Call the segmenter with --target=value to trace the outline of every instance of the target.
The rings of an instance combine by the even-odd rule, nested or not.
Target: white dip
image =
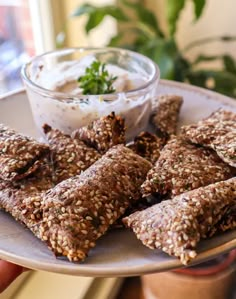
[[[104,101],[102,96],[81,96],[86,100],[81,101],[80,98],[82,91],[79,87],[77,79],[85,73],[86,67],[90,66],[95,57],[89,56],[78,61],[70,61],[58,63],[55,67],[48,69],[44,67],[39,68],[37,72],[31,76],[31,80],[41,87],[51,91],[52,96],[41,95],[32,89],[27,88],[28,95],[30,100],[32,110],[37,126],[41,129],[42,125],[46,123],[67,133],[71,133],[75,129],[88,124],[92,121],[113,111],[118,115],[124,116],[127,129],[127,139],[129,140],[136,135],[147,126],[151,110],[151,97],[153,96],[154,88],[149,88],[141,92],[137,92],[131,96],[125,94],[126,91],[138,88],[146,83],[148,78],[141,68],[139,73],[132,73],[114,65],[106,65],[106,68],[111,75],[119,77],[112,83],[117,93],[117,99],[110,101]],[[69,96],[72,100],[61,100],[53,95],[53,91],[62,92]]]

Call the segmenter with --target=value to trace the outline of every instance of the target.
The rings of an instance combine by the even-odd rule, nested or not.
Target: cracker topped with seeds
[[[9,128],[1,123],[0,125],[0,179],[7,180],[19,180],[29,175],[35,171],[40,165],[40,160],[46,156],[49,152],[49,148],[48,145],[38,142],[32,138],[19,133],[14,130]]]
[[[56,129],[54,130],[49,126],[45,124],[43,128],[45,133],[46,138],[50,145],[52,158],[52,162],[54,166],[54,182],[58,183],[64,180],[79,174],[86,169],[102,156],[94,149],[88,146],[81,140],[72,138],[68,135],[63,134],[62,132]]]
[[[173,134],[176,134],[177,126],[178,119],[180,110],[183,102],[183,98],[181,96],[173,95],[161,95],[156,98],[153,102],[152,114],[150,120],[154,127],[157,135],[160,136],[164,136],[168,137]]]
[[[125,144],[125,130],[126,130],[125,126],[124,119],[119,116],[116,116],[114,112],[99,119],[94,121],[86,127],[83,127],[72,133],[73,138],[78,138],[83,141],[88,145],[91,146],[103,154],[110,148],[115,145],[120,144]]]
[[[221,160],[214,151],[188,143],[177,137],[170,140],[163,149],[158,160],[154,166],[148,173],[146,180],[142,186],[142,192],[143,196],[146,196],[157,193],[165,197],[172,197],[181,193],[198,188],[202,186],[205,186],[218,181],[229,179],[235,174],[235,170]]]
[[[201,238],[206,238],[217,223],[223,218],[228,207],[235,203],[236,197],[236,176],[226,181],[219,182],[187,192],[175,197],[171,200],[167,200],[153,206],[143,211],[137,212],[123,219],[125,225],[133,230],[139,240],[146,246],[152,249],[161,249],[168,254],[178,257],[185,266],[197,255],[196,251],[196,247]]]
[[[91,248],[95,246],[95,241],[104,234],[113,223],[123,214],[130,204],[138,200],[141,196],[140,187],[151,165],[147,160],[135,154],[134,152],[122,145],[118,145],[109,150],[105,155],[80,175],[68,179],[63,181],[47,191],[36,192],[35,188],[33,192],[24,193],[30,190],[26,185],[24,190],[17,190],[12,187],[0,181],[0,207],[12,214],[16,220],[20,221],[33,231],[34,234],[48,245],[57,256],[66,256],[71,261],[80,261],[84,259]]]
[[[150,161],[153,165],[157,161],[160,155],[160,152],[166,142],[166,138],[159,137],[155,135],[148,132],[141,132],[139,135],[134,138],[134,142],[130,145],[129,146],[134,152]]]
[[[37,223],[41,220],[41,198],[40,194],[45,191],[50,189],[54,186],[52,178],[53,176],[53,170],[49,160],[45,158],[38,169],[32,174],[26,178],[21,180],[15,181],[6,181],[0,180],[0,209],[3,209],[8,212],[13,216],[15,220],[19,221],[24,224],[29,228],[36,228],[35,225]]]
[[[109,227],[123,214],[130,204],[136,201],[140,198],[140,186],[144,179],[151,165],[148,161],[137,155],[123,145],[118,145],[109,150],[105,155],[80,175],[66,180],[60,183],[48,192],[42,198],[43,206],[43,220],[40,224],[39,230],[41,239],[47,242],[47,244],[53,251],[57,255],[67,256],[70,261],[80,261],[85,258],[90,248],[95,247],[95,241],[106,232]]]
[[[168,95],[159,98],[152,120],[156,127],[157,136],[144,131],[138,135],[131,146],[125,146],[125,133],[124,120],[112,113],[75,132],[71,136],[44,124],[44,130],[49,146],[43,144],[46,150],[31,160],[32,168],[22,168],[15,177],[0,175],[0,208],[8,212],[18,221],[26,226],[58,256],[67,257],[69,261],[79,262],[84,260],[99,238],[115,225],[120,225],[121,220],[128,227],[132,228],[137,236],[147,247],[161,249],[168,254],[178,257],[185,266],[196,256],[196,246],[200,240],[236,227],[235,217],[236,213],[236,169],[224,162],[216,152],[222,144],[222,139],[218,145],[215,136],[202,134],[205,144],[195,142],[185,136],[175,137],[176,128],[179,111],[182,104],[182,97]],[[26,149],[15,136],[16,132],[5,127],[0,127],[0,166],[5,165],[5,152],[14,154],[23,146],[24,155],[16,157],[23,161],[27,155]],[[206,124],[207,130],[217,125],[216,119],[225,125],[219,126],[217,134],[223,138],[225,133],[228,145],[232,147],[236,119],[229,113],[219,111]],[[17,141],[10,150],[2,146],[7,144],[13,136]],[[162,201],[154,206],[154,199]],[[37,141],[30,139],[28,141],[38,145]],[[214,147],[208,145],[214,140]],[[149,194],[154,196],[146,198]]]
[[[11,214],[14,219],[25,225],[29,228],[30,226],[34,227],[36,223],[41,220],[41,215],[38,208],[40,208],[41,204],[41,197],[39,196],[40,192],[34,192],[35,190],[31,192],[30,188],[27,187],[27,184],[22,184],[24,185],[22,189],[17,187],[17,186],[12,184],[12,182],[8,181],[4,181],[0,180],[0,210],[2,209]],[[28,201],[30,197],[30,202]]]
[[[222,109],[220,109],[215,112],[205,119],[200,121],[196,124],[185,126],[181,128],[181,132],[184,138],[194,143],[202,145],[210,148],[216,151],[216,152],[220,158],[231,166],[236,167],[236,113]]]
[[[233,203],[225,208],[224,211],[224,216],[220,219],[218,223],[217,222],[213,228],[212,228],[210,233],[207,235],[210,237],[217,233],[221,233],[226,231],[228,230],[232,230],[236,228],[236,203]]]

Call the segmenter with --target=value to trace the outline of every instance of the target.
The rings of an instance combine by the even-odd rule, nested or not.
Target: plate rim
[[[236,99],[227,96],[214,91],[210,90],[197,86],[183,82],[179,82],[171,80],[161,79],[160,80],[157,87],[157,91],[158,91],[158,87],[159,85],[166,86],[174,87],[182,89],[189,91],[194,91],[203,95],[214,99],[215,100],[219,101],[224,104],[232,106],[236,106]],[[0,96],[0,100],[8,99],[9,97],[14,96],[21,93],[26,93],[26,91],[24,87],[22,87],[8,92],[1,95]]]
[[[77,276],[104,277],[119,277],[139,275],[161,272],[173,269],[184,267],[177,258],[170,258],[160,265],[159,263],[141,264],[143,265],[127,266],[123,267],[121,271],[114,267],[109,268],[102,266],[97,267],[86,265],[86,267],[76,267],[68,267],[68,264],[48,264],[47,262],[43,262],[25,257],[20,257],[14,253],[7,252],[0,249],[0,254],[1,258],[25,267],[33,269]],[[167,80],[160,80],[159,86],[173,87],[185,90],[185,91],[194,92],[210,98],[220,102],[223,104],[236,107],[236,99],[231,98],[213,91],[185,83]],[[209,255],[213,258],[218,255],[236,248],[236,238],[226,242],[218,246],[199,253],[194,261],[190,265],[200,263],[208,259]],[[26,92],[24,88],[22,88],[0,95],[0,100],[7,100],[11,97],[19,95]]]
[[[20,257],[20,258],[15,254],[11,253],[7,253],[0,249],[0,255],[3,259],[8,261],[30,269],[63,274],[68,275],[77,276],[100,277],[126,277],[133,276],[142,275],[167,271],[185,267],[177,258],[173,257],[168,257],[171,259],[166,262],[165,267],[159,267],[159,263],[154,263],[146,265],[138,266],[127,266],[123,272],[118,269],[120,268],[108,268],[99,266],[98,268],[93,266],[79,267],[80,263],[72,265],[78,265],[78,267],[70,267],[69,268],[67,264],[63,265],[51,264],[28,259],[30,258]],[[212,259],[221,254],[226,253],[236,248],[236,239],[234,239],[218,246],[207,250],[198,254],[197,257],[187,266],[190,266],[201,263],[209,259],[209,252]]]

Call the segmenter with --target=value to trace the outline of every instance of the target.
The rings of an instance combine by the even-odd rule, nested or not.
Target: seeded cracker
[[[0,125],[0,179],[7,180],[18,180],[23,178],[34,172],[40,165],[40,161],[43,157],[49,153],[49,147],[45,144],[40,143],[33,139],[27,136],[22,135],[11,129],[1,124]]]
[[[157,161],[160,155],[160,152],[166,142],[166,139],[157,136],[148,132],[142,132],[137,136],[135,137],[134,142],[134,143],[129,146],[134,152],[150,161],[153,165]]]
[[[54,166],[54,182],[58,183],[64,180],[79,174],[86,169],[102,156],[93,148],[87,146],[84,142],[78,139],[74,139],[69,136],[62,133],[61,131],[52,129],[50,126],[46,125],[45,124],[43,128],[50,146],[52,154],[52,159]]]
[[[41,202],[41,198],[40,193],[49,189],[53,187],[52,176],[52,168],[48,160],[45,158],[43,162],[37,170],[30,176],[26,178],[19,181],[10,182],[1,180],[0,183],[0,207],[11,214],[14,218],[33,230],[34,226],[37,222],[41,220],[42,215]]]
[[[206,238],[214,227],[224,216],[225,210],[236,202],[236,176],[226,181],[216,183],[187,192],[175,197],[171,200],[167,200],[153,206],[143,211],[137,212],[123,219],[126,226],[131,228],[144,245],[152,249],[161,249],[168,254],[178,257],[185,266],[197,255],[196,251],[196,246],[201,238]]]
[[[43,220],[40,224],[39,230],[41,239],[44,240],[56,255],[60,255],[67,256],[70,261],[80,261],[84,259],[91,248],[95,246],[95,241],[104,234],[107,230],[125,211],[128,206],[133,202],[139,199],[141,195],[139,188],[151,166],[148,161],[137,155],[123,145],[118,145],[109,150],[105,155],[86,170],[81,175],[70,178],[60,183],[43,196]]]
[[[231,230],[236,228],[236,203],[234,203],[226,208],[224,212],[224,216],[220,220],[214,227],[209,234],[209,236],[211,236],[216,233],[224,232],[228,230]]]
[[[77,138],[83,141],[88,145],[93,147],[101,153],[105,153],[108,149],[115,145],[120,144],[125,144],[125,125],[124,120],[120,116],[116,116],[113,111],[110,115],[102,117],[99,119],[93,122],[87,126],[79,129],[72,134],[72,137]]]
[[[199,144],[211,148],[216,151],[219,157],[231,166],[236,167],[236,113],[222,109],[220,109],[215,112],[205,119],[200,121],[196,124],[182,127],[181,131],[184,138],[194,143]]]
[[[172,197],[182,193],[188,191],[220,181],[231,178],[235,174],[235,170],[221,160],[214,151],[188,143],[177,137],[170,140],[165,146],[161,152],[160,156],[154,167],[149,171],[146,180],[141,187],[143,196],[147,196],[151,194],[159,194],[168,197]]]
[[[176,134],[177,124],[180,110],[183,102],[183,98],[181,96],[173,95],[164,95],[157,97],[153,104],[151,119],[150,119],[152,124],[154,125],[157,135],[161,137],[164,136],[164,137],[168,137],[173,134]]]

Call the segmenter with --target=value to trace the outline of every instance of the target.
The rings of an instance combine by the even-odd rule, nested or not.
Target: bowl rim
[[[117,99],[121,95],[127,95],[127,97],[131,97],[139,92],[146,91],[144,90],[154,83],[158,84],[160,77],[160,70],[157,64],[152,60],[146,56],[137,52],[132,51],[127,49],[115,47],[67,47],[69,48],[58,49],[50,51],[45,52],[39,55],[32,57],[30,61],[24,64],[21,68],[21,75],[23,82],[41,95],[53,98],[60,99],[60,101],[67,100],[77,100],[82,101],[92,96],[95,97],[102,97],[104,101],[109,101]],[[73,95],[69,93],[61,92],[45,88],[32,81],[28,76],[27,71],[30,66],[36,61],[44,57],[44,56],[51,55],[56,53],[60,54],[61,53],[71,53],[77,51],[83,52],[84,51],[98,51],[100,50],[105,50],[118,52],[122,51],[128,53],[144,60],[148,63],[152,65],[154,72],[153,77],[147,82],[137,88],[128,91],[116,92],[110,94],[82,95],[84,94],[78,95]]]

